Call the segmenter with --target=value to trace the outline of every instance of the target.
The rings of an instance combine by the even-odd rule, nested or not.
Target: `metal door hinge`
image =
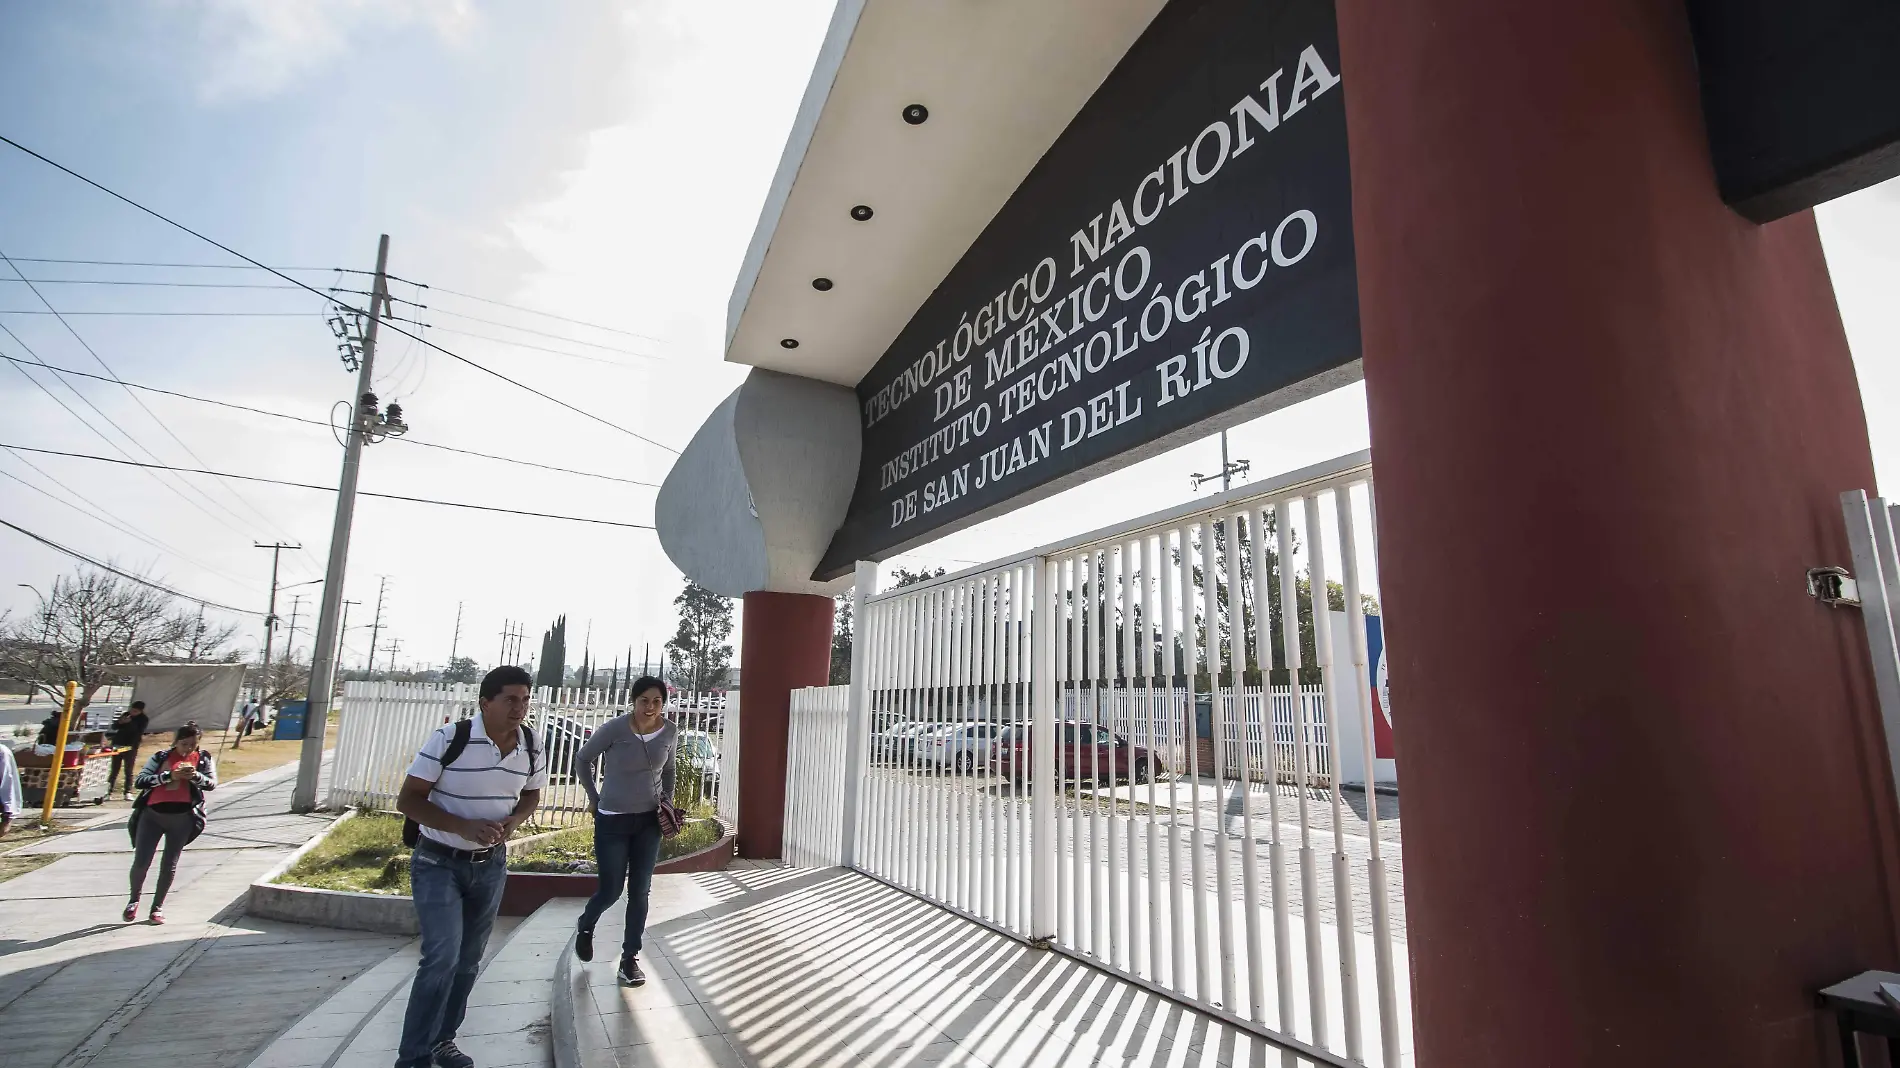
[[[1809,594],[1826,605],[1837,607],[1859,607],[1861,602],[1856,581],[1845,568],[1833,566],[1811,568],[1807,572],[1807,586]]]

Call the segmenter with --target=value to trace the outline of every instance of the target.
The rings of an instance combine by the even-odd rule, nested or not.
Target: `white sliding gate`
[[[845,686],[794,694],[786,855],[796,863],[845,862],[979,921],[1082,959],[1253,1029],[1325,1063],[1399,1066],[1411,1046],[1401,893],[1388,866],[1398,855],[1396,827],[1381,827],[1379,795],[1334,784],[1342,733],[1365,747],[1354,767],[1375,767],[1367,631],[1372,506],[1369,456],[1362,453],[1012,559],[862,600],[853,672],[865,695],[854,705]],[[1350,733],[1328,729],[1327,708],[1351,708],[1361,720]],[[1313,607],[1314,589],[1351,623],[1341,635]],[[853,714],[863,735],[847,767],[814,758],[817,751],[849,755]],[[839,813],[856,805],[856,842],[838,841]]]

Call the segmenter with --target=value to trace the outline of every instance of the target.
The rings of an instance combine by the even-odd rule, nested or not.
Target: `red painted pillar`
[[[1816,987],[1899,959],[1895,809],[1859,618],[1805,595],[1805,568],[1848,561],[1837,494],[1874,483],[1858,387],[1811,215],[1757,228],[1719,203],[1704,136],[1681,0],[1339,2],[1382,571],[1404,805],[1405,873],[1418,1064],[1426,1068],[1834,1064],[1833,1036],[1812,1005]]]
[[[790,694],[793,689],[828,684],[834,605],[830,597],[772,592],[746,593],[742,621],[738,829],[737,848],[741,858],[777,858],[781,855],[785,793]]]

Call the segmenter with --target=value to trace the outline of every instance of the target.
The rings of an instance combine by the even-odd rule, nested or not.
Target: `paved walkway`
[[[582,1068],[915,1068],[949,1064],[975,1068],[1317,1068],[1245,1032],[1058,954],[1031,949],[868,878],[838,869],[782,868],[657,877],[642,964],[649,978],[642,988],[621,988],[612,977],[622,928],[618,909],[608,912],[596,933],[596,961],[582,967],[587,995],[576,1006]]]
[[[60,860],[0,886],[0,1062],[7,1068],[81,1068],[92,1063],[128,1068],[187,1063],[194,1068],[234,1068],[349,979],[385,958],[406,940],[400,938],[248,920],[241,913],[248,885],[323,826],[330,817],[287,815],[294,765],[228,783],[209,797],[210,828],[182,856],[162,926],[121,923],[131,849],[122,814],[89,829],[23,848],[20,853],[63,854]]]

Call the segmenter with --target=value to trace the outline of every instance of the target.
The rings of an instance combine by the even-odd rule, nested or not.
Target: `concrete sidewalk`
[[[166,909],[168,924],[122,923],[131,850],[122,815],[89,829],[29,846],[18,852],[63,855],[46,867],[0,885],[0,1023],[6,1068],[82,1068],[96,1060],[120,1068],[187,1062],[195,1068],[234,1068],[338,987],[402,946],[402,938],[246,920],[241,914],[248,886],[333,817],[288,815],[294,765],[227,783],[208,798],[209,829],[182,856]],[[147,904],[156,878],[156,863],[146,889]]]

